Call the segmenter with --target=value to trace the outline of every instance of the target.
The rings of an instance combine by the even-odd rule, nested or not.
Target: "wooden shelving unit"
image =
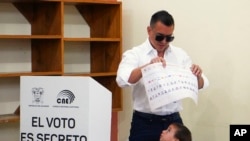
[[[8,3],[13,5],[29,23],[31,28],[31,35],[23,35],[16,34],[12,35],[0,33],[0,43],[3,41],[24,41],[29,42],[30,46],[31,67],[30,71],[21,71],[1,72],[0,68],[0,78],[10,78],[28,75],[43,76],[90,76],[100,83],[112,92],[112,107],[113,111],[118,111],[122,110],[122,103],[121,90],[117,85],[115,81],[118,65],[121,58],[122,44],[122,16],[122,3],[112,0],[52,0],[2,0],[0,4]],[[66,44],[75,43],[89,43],[89,57],[90,72],[65,72],[65,43]],[[75,8],[86,22],[90,29],[90,37],[66,37],[64,33],[65,7],[69,5],[75,7]],[[19,121],[19,107],[12,113],[4,115],[0,115],[0,123],[16,122]],[[11,48],[11,46],[0,46],[0,52],[2,48]]]

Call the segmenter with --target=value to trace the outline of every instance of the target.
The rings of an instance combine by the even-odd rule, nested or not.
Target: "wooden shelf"
[[[61,39],[61,35],[0,35],[0,39]]]
[[[121,39],[119,38],[64,38],[64,41],[79,41],[94,42],[121,42]]]
[[[62,75],[62,72],[11,72],[11,73],[9,72],[7,73],[0,73],[0,78],[3,77],[12,77],[27,76],[58,76]]]
[[[0,124],[4,123],[19,122],[20,120],[20,106],[18,107],[17,108],[13,114],[8,114],[0,115]]]
[[[0,79],[10,79],[14,77],[27,76],[90,76],[112,92],[112,107],[113,111],[118,111],[122,110],[122,101],[121,90],[116,83],[116,72],[121,59],[122,45],[122,3],[115,0],[41,0],[37,1],[31,0],[2,0],[0,4],[7,3],[12,5],[27,22],[30,26],[30,35],[22,34],[2,33],[0,29],[0,51],[7,48],[10,50],[14,47],[6,43],[10,42],[12,43],[17,41],[21,42],[25,41],[30,46],[25,46],[24,49],[30,49],[26,57],[30,59],[30,71],[20,71],[16,70],[5,72],[7,71],[0,72]],[[82,45],[88,42],[89,48],[89,72],[73,72],[71,73],[65,72],[65,57],[67,52],[66,47],[71,48],[70,44],[74,44],[76,43]],[[73,6],[81,18],[86,21],[86,23],[89,27],[89,37],[67,36],[65,34],[65,8],[68,6]],[[18,115],[19,107],[13,114],[0,115],[0,123],[17,122],[19,121],[19,113]],[[4,42],[4,46],[1,46],[1,42]],[[17,59],[15,63],[21,63]],[[0,20],[0,27],[1,29],[1,18]],[[17,53],[17,50],[12,51]]]
[[[66,3],[75,4],[84,3],[99,4],[115,4],[120,3],[116,1],[118,0],[62,0]]]
[[[7,114],[3,115],[0,115],[0,124],[7,123],[15,122],[19,122],[20,118],[20,116],[19,115],[11,114]]]
[[[83,76],[98,77],[103,77],[112,76],[116,76],[116,72],[102,73],[82,73],[78,72],[80,73],[65,73],[64,76]]]

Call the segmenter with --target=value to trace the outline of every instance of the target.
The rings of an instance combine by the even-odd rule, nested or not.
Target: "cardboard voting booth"
[[[111,125],[111,114],[112,110],[111,99],[111,92],[90,77],[53,76],[21,76],[20,106],[21,108],[20,119],[20,141],[101,141],[99,140],[110,141]]]

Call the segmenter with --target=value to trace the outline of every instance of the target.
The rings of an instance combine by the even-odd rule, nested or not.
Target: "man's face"
[[[179,139],[175,138],[175,134],[177,130],[175,126],[171,125],[167,128],[167,129],[162,131],[160,138],[160,141],[179,141],[177,140]]]
[[[167,42],[166,40],[166,36],[171,37],[173,34],[174,29],[174,25],[170,26],[167,26],[162,23],[159,20],[153,27],[149,26],[147,29],[148,31],[149,39],[153,47],[159,52],[163,52],[168,48],[169,44],[168,40]],[[158,41],[156,40],[156,36],[164,36],[164,38],[160,41]]]

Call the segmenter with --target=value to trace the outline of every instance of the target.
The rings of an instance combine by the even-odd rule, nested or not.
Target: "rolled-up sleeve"
[[[204,82],[203,86],[200,90],[206,89],[209,85],[209,81],[207,77],[203,74],[202,73],[202,77]]]
[[[138,67],[138,65],[137,61],[134,60],[138,60],[138,58],[136,54],[132,52],[134,51],[130,50],[127,50],[129,51],[124,52],[122,58],[122,59],[119,65],[117,72],[116,83],[117,81],[118,86],[123,87],[131,86],[132,84],[128,82],[128,80],[132,71],[137,67]]]

